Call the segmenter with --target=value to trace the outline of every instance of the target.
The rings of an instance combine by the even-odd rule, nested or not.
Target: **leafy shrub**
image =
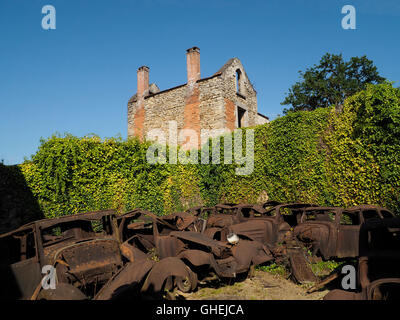
[[[185,196],[190,198],[191,190],[196,189],[197,185],[191,175],[190,169],[182,166],[178,167],[166,164],[149,164],[146,159],[146,153],[149,143],[142,143],[135,139],[124,141],[114,138],[102,140],[96,136],[80,138],[69,135],[62,137],[54,135],[49,140],[42,140],[38,151],[30,161],[25,161],[21,166],[28,184],[38,200],[46,217],[53,217],[80,212],[113,208],[121,212],[137,207],[150,210],[158,214],[164,214],[164,205],[170,210],[176,210],[177,203],[168,203],[166,194],[170,194],[176,186],[182,186],[178,191],[178,200]],[[183,177],[192,177],[187,179],[182,183]],[[176,180],[177,175],[182,180]],[[180,203],[179,209],[184,209]]]

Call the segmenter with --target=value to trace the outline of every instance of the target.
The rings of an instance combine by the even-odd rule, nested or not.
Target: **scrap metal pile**
[[[358,292],[332,290],[325,299],[398,299],[400,294],[400,222],[390,210],[374,206],[360,206],[347,209],[335,207],[321,207],[312,204],[296,203],[284,204],[270,201],[261,205],[239,204],[220,204],[213,207],[196,207],[187,211],[164,216],[157,216],[149,211],[136,209],[119,216],[112,210],[85,213],[52,219],[36,221],[0,236],[0,263],[2,282],[0,297],[4,299],[103,299],[161,298],[175,288],[185,293],[195,290],[198,284],[213,280],[224,281],[251,274],[255,266],[273,262],[286,265],[290,270],[293,280],[300,283],[309,282],[318,284],[318,279],[311,270],[309,262],[310,254],[326,259],[354,258],[359,260]],[[47,265],[55,269],[55,288],[44,289],[42,269]],[[46,281],[53,281],[47,276]]]

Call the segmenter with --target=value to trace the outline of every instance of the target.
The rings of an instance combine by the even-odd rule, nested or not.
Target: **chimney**
[[[146,66],[141,66],[137,71],[137,98],[139,99],[145,96],[149,93],[149,68]]]
[[[197,47],[193,47],[189,49],[187,49],[187,54],[186,52],[187,62],[187,70],[188,84],[192,84],[196,82],[196,81],[200,79],[200,49]]]

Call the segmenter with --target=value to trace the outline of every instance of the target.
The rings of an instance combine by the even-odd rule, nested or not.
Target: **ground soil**
[[[299,285],[281,275],[273,274],[266,271],[255,271],[254,276],[240,281],[234,281],[230,284],[215,284],[211,287],[209,283],[205,285],[200,285],[195,292],[186,294],[178,291],[173,292],[177,298],[191,300],[321,300],[329,291],[327,290],[319,291],[308,294],[307,291],[308,286],[304,285]]]

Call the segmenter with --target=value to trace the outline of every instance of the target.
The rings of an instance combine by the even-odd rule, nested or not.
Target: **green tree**
[[[379,74],[376,67],[365,55],[361,57],[352,57],[348,62],[344,61],[341,54],[338,55],[326,53],[321,59],[319,64],[307,69],[305,72],[299,71],[300,76],[302,80],[293,84],[281,105],[292,105],[289,109],[284,109],[285,114],[291,111],[310,110],[314,110],[319,107],[328,107],[333,105],[340,106],[346,98],[364,89],[367,83],[377,84],[386,81]]]

